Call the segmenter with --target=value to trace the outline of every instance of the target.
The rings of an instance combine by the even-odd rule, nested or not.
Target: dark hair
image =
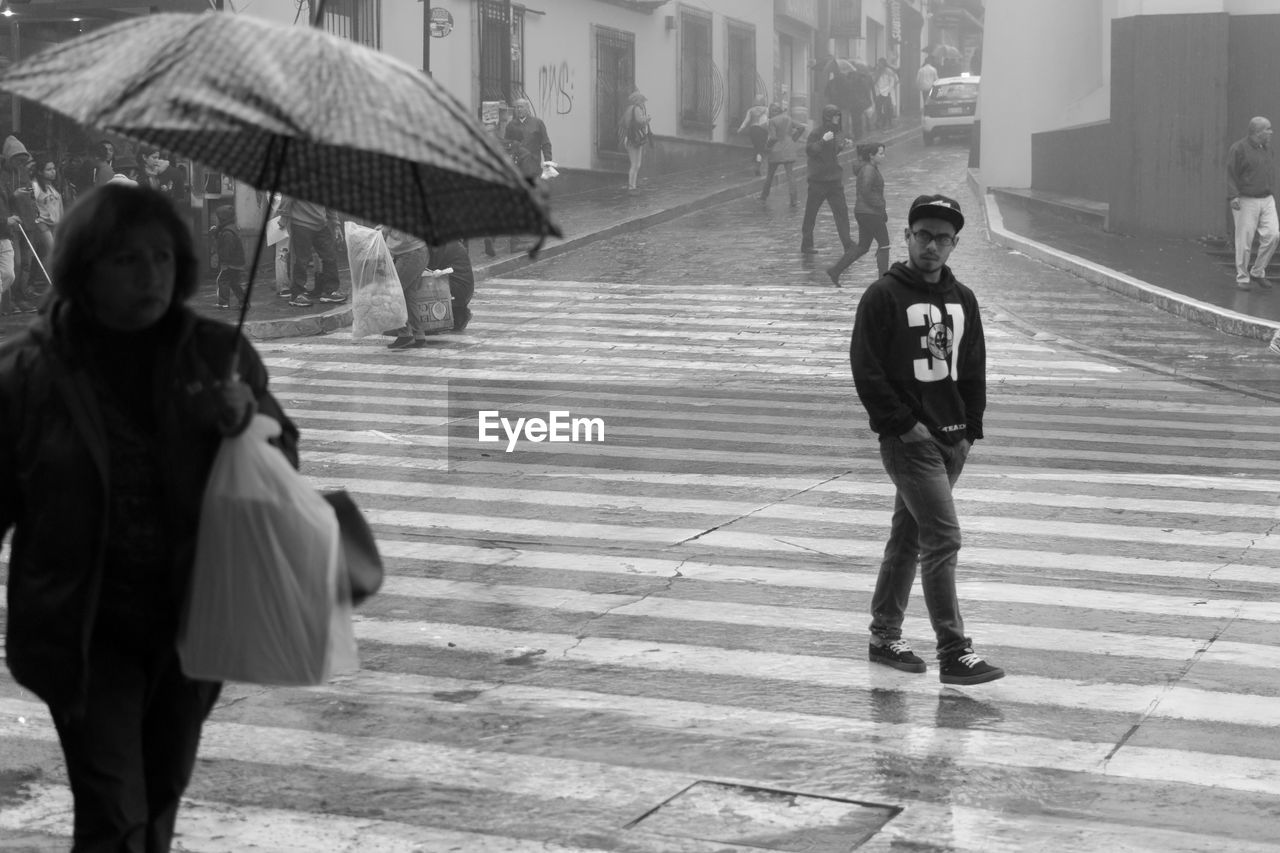
[[[98,160],[111,161],[114,157],[114,146],[105,140],[94,145],[93,154]]]
[[[149,145],[139,146],[136,152],[136,159],[140,161],[144,160],[153,154],[158,154],[162,151],[159,147]]]
[[[885,143],[881,142],[860,144],[856,147],[856,153],[860,160],[869,162],[874,155],[881,149],[886,148]]]
[[[174,303],[178,305],[193,296],[198,286],[198,268],[193,239],[186,224],[170,199],[159,191],[146,187],[117,183],[97,187],[81,195],[59,223],[57,239],[51,255],[49,273],[57,294],[71,303],[78,303],[88,282],[93,264],[106,255],[115,246],[122,231],[128,228],[153,223],[161,225],[169,232],[174,247],[176,272]]]
[[[33,157],[32,164],[32,172],[33,178],[40,186],[42,190],[47,190],[50,185],[43,176],[44,167],[50,164],[54,165],[60,175],[62,171],[55,157],[42,155],[43,156]]]

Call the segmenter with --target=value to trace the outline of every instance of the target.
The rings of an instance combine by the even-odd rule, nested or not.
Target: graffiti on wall
[[[540,114],[548,115],[554,112],[557,115],[566,115],[572,111],[574,98],[574,72],[566,61],[562,61],[559,65],[549,64],[541,66],[539,70],[539,84]]]

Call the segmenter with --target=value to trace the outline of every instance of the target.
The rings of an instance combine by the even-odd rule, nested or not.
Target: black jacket
[[[825,124],[810,133],[806,144],[807,164],[807,179],[808,183],[829,182],[842,182],[844,175],[838,156],[845,146],[845,140],[839,126]],[[829,141],[825,141],[821,138],[829,131],[833,132],[833,138]]]
[[[57,300],[24,333],[0,346],[0,537],[14,528],[8,582],[7,663],[15,679],[53,707],[75,711],[84,698],[88,646],[99,610],[108,527],[109,453],[102,415],[91,382],[84,348],[72,334],[71,306]],[[192,564],[204,486],[221,440],[211,383],[224,376],[237,340],[233,327],[198,317],[185,308],[177,308],[172,331],[159,345],[152,390],[157,437],[156,451],[173,550],[168,582],[181,602]],[[297,431],[267,390],[267,372],[252,346],[238,339],[240,374],[254,391],[260,412],[278,419],[284,427],[281,447],[295,467]]]
[[[903,435],[918,422],[923,423],[938,440],[953,445],[963,438],[973,441],[983,437],[986,371],[985,344],[978,303],[972,291],[954,278],[950,269],[944,265],[939,283],[927,283],[906,263],[895,263],[884,276],[870,286],[859,301],[850,347],[850,359],[856,391],[869,416],[872,430],[882,437]]]

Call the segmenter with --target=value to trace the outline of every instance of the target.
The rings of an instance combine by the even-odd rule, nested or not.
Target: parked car
[[[939,78],[931,89],[924,104],[922,122],[923,143],[930,146],[938,135],[948,133],[971,133],[974,125],[981,77],[963,75],[959,77]]]

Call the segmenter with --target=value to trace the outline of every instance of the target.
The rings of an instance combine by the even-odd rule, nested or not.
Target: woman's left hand
[[[218,421],[218,428],[225,437],[239,436],[248,426],[257,410],[256,398],[251,387],[238,378],[218,383],[215,387],[218,394],[221,412]]]

